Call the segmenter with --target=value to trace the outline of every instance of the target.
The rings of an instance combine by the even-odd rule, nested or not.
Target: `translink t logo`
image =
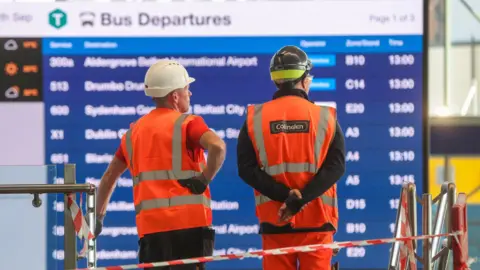
[[[57,29],[59,29],[63,27],[67,24],[67,15],[63,10],[59,9],[56,9],[49,13],[49,24],[53,27]]]

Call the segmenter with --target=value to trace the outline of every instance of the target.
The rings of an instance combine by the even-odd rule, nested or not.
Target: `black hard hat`
[[[307,76],[312,68],[312,64],[307,55],[304,51],[299,48],[295,46],[290,45],[281,48],[280,50],[275,53],[271,60],[270,65],[270,69],[271,79],[273,80],[296,81]]]

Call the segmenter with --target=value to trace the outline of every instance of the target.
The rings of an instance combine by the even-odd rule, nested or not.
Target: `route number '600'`
[[[65,105],[54,105],[50,107],[50,114],[53,116],[68,116],[70,111],[69,108],[69,106]]]

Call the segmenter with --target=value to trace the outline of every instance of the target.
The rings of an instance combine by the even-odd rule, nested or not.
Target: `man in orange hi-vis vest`
[[[345,148],[344,137],[336,118],[336,108],[316,105],[308,100],[308,93],[312,79],[310,72],[312,65],[305,52],[294,46],[287,46],[280,49],[273,57],[270,64],[271,77],[278,89],[275,93],[272,100],[266,103],[248,106],[247,119],[239,134],[237,150],[238,174],[248,185],[254,188],[256,211],[260,224],[260,234],[262,234],[263,249],[271,249],[285,247],[325,243],[332,243],[338,224],[338,215],[336,183],[345,172]],[[282,255],[263,256],[263,270],[330,270],[333,251],[328,249],[313,252]]]
[[[184,67],[175,61],[160,60],[149,68],[145,77],[145,94],[153,98],[156,108],[136,121],[121,139],[121,145],[102,178],[99,186],[96,209],[97,218],[95,236],[100,235],[109,200],[117,180],[128,167],[133,181],[133,196],[136,214],[136,221],[139,238],[139,261],[144,263],[213,255],[214,231],[211,227],[212,223],[212,214],[210,206],[211,195],[208,185],[222,166],[226,150],[225,144],[214,132],[210,130],[201,117],[184,114],[189,110],[191,93],[188,86],[195,80],[188,75]],[[204,264],[189,264],[176,266],[145,269],[173,269],[194,270],[204,269]],[[205,162],[204,149],[208,151],[207,162]]]

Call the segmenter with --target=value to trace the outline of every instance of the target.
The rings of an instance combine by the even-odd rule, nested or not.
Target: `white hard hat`
[[[193,78],[189,77],[187,70],[180,64],[176,61],[163,59],[158,61],[149,68],[145,76],[145,95],[153,97],[163,97],[167,95],[174,90],[183,88],[196,80]]]

